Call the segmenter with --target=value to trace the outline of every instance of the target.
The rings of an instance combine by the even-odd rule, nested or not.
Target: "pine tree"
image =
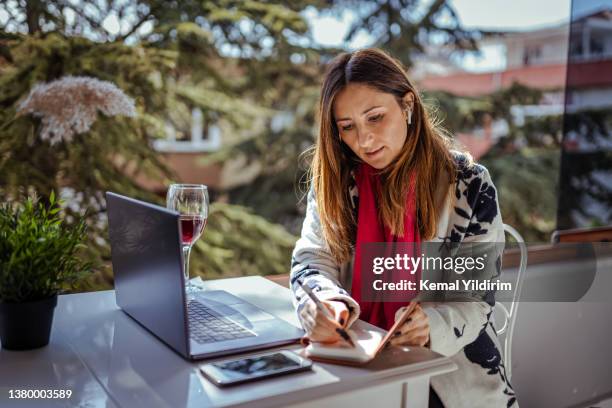
[[[223,204],[214,204],[208,229],[193,254],[192,268],[207,275],[285,273],[295,237],[254,214],[258,214],[298,232],[303,204],[299,199],[305,186],[300,183],[308,160],[297,160],[300,154],[314,143],[315,110],[324,63],[341,50],[320,48],[312,40],[302,13],[309,6],[328,14],[350,9],[358,16],[347,40],[363,29],[376,33],[374,45],[388,49],[409,66],[415,53],[422,51],[433,32],[439,40],[460,48],[472,49],[474,32],[462,29],[448,1],[437,1],[423,5],[413,1],[281,1],[223,0],[214,2],[190,0],[178,2],[154,0],[102,1],[29,1],[22,3],[0,3],[0,10],[9,16],[0,33],[0,160],[0,194],[3,199],[16,199],[20,191],[37,191],[43,195],[52,190],[71,188],[81,204],[75,211],[89,210],[90,222],[96,225],[91,241],[92,254],[108,262],[102,191],[112,190],[163,204],[162,199],[142,190],[132,178],[137,171],[168,182],[173,176],[150,147],[151,139],[164,136],[164,123],[192,106],[201,107],[205,121],[227,124],[235,141],[208,161],[240,156],[259,164],[261,171],[253,183],[229,191],[230,200],[253,209]],[[100,117],[92,129],[69,144],[49,147],[36,138],[40,124],[30,117],[15,117],[17,103],[25,97],[34,84],[56,79],[66,75],[85,75],[113,82],[135,100],[138,114],[134,119]],[[108,266],[98,281],[108,285],[110,278]],[[110,30],[104,21],[115,20],[117,29]],[[441,24],[438,17],[449,13],[449,23]],[[422,18],[413,20],[414,11],[423,11]]]
[[[168,103],[163,97],[166,84],[154,81],[164,69],[170,70],[177,65],[172,53],[151,48],[92,42],[79,37],[66,37],[54,33],[41,36],[15,36],[9,43],[12,63],[4,66],[0,84],[0,175],[0,195],[3,201],[18,200],[26,193],[36,193],[44,197],[52,191],[71,193],[68,211],[74,215],[86,212],[90,229],[89,256],[101,260],[99,273],[84,288],[108,287],[111,282],[103,191],[111,190],[164,205],[163,200],[136,184],[129,170],[134,166],[151,177],[169,180],[173,176],[150,147],[148,140],[161,132],[160,120]],[[135,119],[99,117],[89,132],[75,136],[73,140],[52,145],[39,137],[40,120],[28,115],[16,115],[17,104],[27,94],[32,84],[48,81],[69,74],[90,76],[111,80],[123,87],[128,94],[136,95],[138,115]],[[294,237],[244,208],[225,204],[213,204],[205,240],[199,243],[193,257],[193,271],[208,276],[281,273],[285,272]]]

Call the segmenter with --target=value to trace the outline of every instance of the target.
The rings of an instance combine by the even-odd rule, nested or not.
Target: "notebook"
[[[303,353],[307,357],[314,360],[335,364],[354,365],[362,365],[372,361],[389,342],[394,332],[398,330],[405,322],[415,307],[417,303],[411,302],[403,313],[388,332],[378,328],[357,328],[348,330],[347,332],[355,344],[355,347],[351,347],[348,343],[342,340],[334,343],[329,343],[311,342],[305,337],[301,343],[307,345]]]

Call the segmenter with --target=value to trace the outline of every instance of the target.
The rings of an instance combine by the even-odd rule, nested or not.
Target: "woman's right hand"
[[[309,298],[300,311],[300,316],[303,326],[307,333],[307,337],[312,341],[329,343],[333,343],[342,339],[335,329],[339,328],[345,328],[348,322],[349,314],[348,308],[344,302],[331,300],[327,301],[322,301],[323,305],[330,311],[331,316],[333,316],[334,320],[330,319],[316,307],[316,304]]]

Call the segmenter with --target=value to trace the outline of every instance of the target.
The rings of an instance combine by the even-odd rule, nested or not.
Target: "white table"
[[[25,352],[0,351],[0,406],[64,407],[69,406],[106,407],[173,407],[312,407],[344,406],[359,407],[427,407],[430,377],[455,370],[456,366],[451,360],[424,348],[414,348],[407,352],[400,349],[389,349],[373,363],[360,368],[315,363],[311,371],[223,389],[216,387],[198,373],[198,364],[187,361],[150,334],[116,306],[114,291],[99,292],[60,296],[56,312],[51,342],[47,348]],[[291,304],[289,290],[262,277],[244,277],[205,282],[207,289],[223,289],[235,294],[297,326],[298,322]],[[70,389],[73,393],[69,400],[17,400],[8,398],[8,389]],[[276,349],[300,349],[299,344]]]

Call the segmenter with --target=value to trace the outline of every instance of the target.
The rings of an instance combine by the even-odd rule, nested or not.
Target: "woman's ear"
[[[403,96],[402,101],[403,113],[409,126],[412,122],[412,115],[414,107],[414,95],[413,93],[409,91]]]
[[[414,108],[414,96],[413,92],[409,91],[402,97],[404,108],[404,109],[408,109],[413,110]]]

